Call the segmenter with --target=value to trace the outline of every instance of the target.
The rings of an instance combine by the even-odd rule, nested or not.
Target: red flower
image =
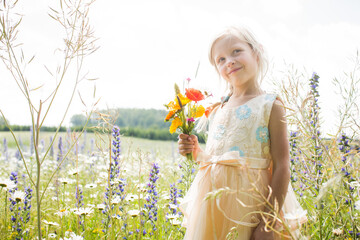
[[[186,97],[193,101],[197,102],[200,101],[204,99],[204,95],[198,90],[193,88],[184,89],[186,90],[185,96],[186,94]]]

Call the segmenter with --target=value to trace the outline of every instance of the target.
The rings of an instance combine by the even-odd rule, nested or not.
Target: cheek
[[[220,75],[220,76],[226,80],[227,80],[226,69],[224,67],[220,67],[219,69],[218,67],[218,71]]]

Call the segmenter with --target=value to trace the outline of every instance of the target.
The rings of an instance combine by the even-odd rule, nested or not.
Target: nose
[[[227,67],[230,67],[234,65],[235,63],[233,59],[229,59],[227,63]]]

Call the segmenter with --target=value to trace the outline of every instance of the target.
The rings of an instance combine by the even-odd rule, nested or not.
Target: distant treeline
[[[30,131],[30,126],[22,125],[10,125],[12,130],[15,131]],[[57,127],[42,126],[41,131],[46,132],[55,132],[57,128]],[[0,132],[3,131],[9,131],[9,128],[5,125],[0,125]],[[68,131],[67,130],[67,128],[65,127],[61,127],[59,131],[62,132]]]
[[[170,140],[177,141],[177,133],[171,134],[169,132],[170,122],[163,122],[167,114],[167,111],[154,109],[138,109],[120,108],[118,109],[113,109],[110,113],[103,111],[101,113],[109,114],[114,117],[114,124],[120,127],[121,135],[156,140]],[[82,114],[77,114],[72,116],[70,121],[71,127],[71,131],[81,131],[87,120],[86,116]],[[94,114],[89,120],[86,131],[88,132],[92,132],[96,129],[93,127],[101,125],[99,118]],[[30,126],[11,125],[12,131],[30,131]],[[42,126],[41,131],[48,132],[52,132],[56,131],[57,127]],[[9,131],[8,127],[2,122],[0,117],[0,131]],[[67,127],[61,127],[59,131],[63,132],[67,131]],[[204,137],[198,135],[200,142],[204,142]]]
[[[127,136],[143,138],[155,140],[177,140],[177,134],[170,134],[169,132],[170,122],[163,122],[168,112],[164,110],[151,109],[121,108],[111,110],[109,114],[107,111],[102,111],[102,113],[108,114],[114,117],[114,124],[120,127],[120,131],[123,136]],[[70,122],[73,127],[81,129],[81,127],[85,125],[87,119],[85,115],[80,114],[72,115]],[[88,123],[89,126],[96,126],[100,124],[99,118],[95,115],[91,117]],[[200,142],[204,142],[203,136],[198,135]]]

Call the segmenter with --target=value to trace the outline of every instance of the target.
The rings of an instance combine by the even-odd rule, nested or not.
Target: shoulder
[[[277,99],[273,102],[270,116],[270,121],[279,120],[285,120],[285,116],[286,112],[285,111],[285,107],[282,101]]]

